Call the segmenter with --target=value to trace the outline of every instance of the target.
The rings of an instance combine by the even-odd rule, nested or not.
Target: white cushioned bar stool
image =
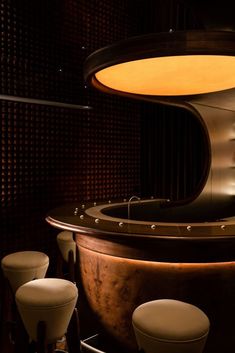
[[[14,293],[21,285],[25,283],[34,279],[41,278],[45,277],[49,264],[49,257],[44,253],[36,251],[22,251],[20,252],[16,252],[5,256],[1,261],[1,266],[5,277],[7,278]]]
[[[201,353],[203,350],[208,336],[210,323],[208,318],[204,312],[194,305],[180,301],[171,299],[160,299],[144,303],[134,310],[132,318],[132,322],[136,338],[140,351],[147,353]]]
[[[76,252],[76,243],[73,238],[73,233],[69,231],[61,231],[57,236],[57,243],[59,250],[59,255],[57,261],[57,273],[58,277],[60,277],[64,276],[63,271],[64,264],[67,264],[66,265],[68,272],[68,279],[73,282],[75,282],[75,274]]]
[[[15,305],[15,298],[14,296],[17,289],[23,284],[36,278],[41,278],[45,277],[49,264],[49,258],[45,253],[36,251],[22,251],[9,254],[2,258],[1,262],[1,266],[5,281],[3,291],[3,304],[1,314],[2,331],[3,339],[6,340],[8,336],[12,342],[15,342],[15,347],[18,346],[20,351],[20,346],[23,345],[24,330],[20,319],[19,318]]]
[[[55,278],[45,278],[28,282],[21,286],[16,292],[16,303],[24,325],[29,336],[37,345],[37,353],[53,352],[56,341],[62,338],[66,333],[76,305],[78,294],[77,287],[71,281]],[[80,339],[77,343],[78,348],[74,346],[74,352],[78,352]]]

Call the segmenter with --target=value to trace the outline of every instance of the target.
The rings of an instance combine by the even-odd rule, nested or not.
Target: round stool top
[[[57,237],[57,241],[70,242],[74,243],[73,234],[72,232],[68,231],[63,231],[59,233],[58,233]]]
[[[69,260],[69,254],[72,250],[74,262],[76,262],[76,243],[73,238],[73,233],[69,231],[61,231],[57,236],[57,243],[60,250],[62,256],[65,261],[68,262]]]
[[[49,257],[44,253],[36,251],[23,251],[21,252],[16,252],[5,256],[1,261],[1,265],[3,269],[5,268],[9,270],[17,271],[18,270],[20,271],[24,269],[31,269],[36,268],[47,265],[49,262]]]
[[[181,301],[169,299],[161,299],[147,302],[137,307],[133,313],[132,320],[134,328],[140,331],[144,334],[160,340],[186,341],[200,338],[208,333],[210,324],[208,318],[204,312],[195,306]]]
[[[26,283],[17,289],[16,294],[16,300],[23,305],[40,308],[62,306],[74,300],[78,295],[78,291],[76,286],[71,282],[67,280],[54,278],[45,278],[41,279],[37,279]]]

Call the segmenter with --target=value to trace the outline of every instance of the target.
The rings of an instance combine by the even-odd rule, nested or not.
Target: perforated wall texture
[[[134,35],[137,30],[137,14],[141,4],[136,4],[133,14],[130,10],[134,2],[124,2],[102,1],[102,5],[99,1],[53,0],[0,0],[1,22],[1,66],[0,95],[14,96],[93,106],[91,110],[72,109],[3,100],[0,100],[1,124],[1,150],[2,154],[1,173],[1,237],[0,257],[17,250],[32,249],[45,251],[50,255],[52,266],[54,251],[56,230],[51,229],[44,221],[46,214],[51,208],[70,201],[103,200],[132,194],[134,188],[140,188],[140,122],[139,103],[116,97],[105,96],[85,86],[83,78],[83,61],[93,50],[129,35]]]
[[[53,269],[56,230],[49,227],[44,220],[47,212],[54,207],[71,201],[102,200],[131,196],[144,190],[150,195],[153,189],[159,191],[156,185],[162,185],[162,173],[156,173],[155,186],[143,187],[143,183],[149,183],[149,166],[155,163],[155,155],[151,161],[140,162],[144,155],[141,146],[144,131],[146,141],[151,130],[143,129],[144,120],[149,117],[149,109],[145,110],[145,103],[104,94],[87,87],[83,78],[83,64],[86,57],[96,49],[127,37],[158,30],[168,29],[172,23],[176,26],[185,26],[185,14],[177,8],[174,0],[167,0],[169,16],[164,18],[164,12],[159,11],[154,0],[123,1],[69,0],[0,0],[0,47],[1,78],[0,83],[1,145],[1,238],[0,257],[17,250],[30,249],[42,250],[49,253]],[[92,109],[80,109],[19,102],[6,100],[10,96],[46,100],[78,105],[92,106]],[[153,116],[167,115],[166,110],[157,109]],[[172,128],[171,135],[177,135],[182,129],[180,123],[177,129]],[[189,174],[193,171],[189,168],[185,183],[192,179]],[[182,194],[174,191],[170,185],[172,194],[180,198]],[[166,122],[164,135],[167,139],[169,128]],[[166,141],[165,148],[178,149]],[[163,136],[162,131],[158,131],[161,124],[156,124],[155,131]],[[174,11],[182,15],[172,21]],[[167,178],[179,182],[177,178]],[[144,154],[148,150],[144,146]]]

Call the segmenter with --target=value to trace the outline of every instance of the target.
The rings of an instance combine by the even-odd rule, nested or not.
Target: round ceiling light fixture
[[[145,96],[180,96],[201,94],[215,92],[228,89],[235,87],[235,32],[217,31],[179,31],[177,32],[171,32],[151,34],[139,37],[130,38],[99,50],[90,55],[85,62],[84,72],[86,81],[97,88],[105,92],[138,97]]]

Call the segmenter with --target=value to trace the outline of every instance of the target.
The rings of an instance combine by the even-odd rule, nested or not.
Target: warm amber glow
[[[186,95],[208,93],[227,89],[235,87],[235,57],[231,56],[193,55],[179,56],[152,58],[132,61],[111,66],[96,73],[96,79],[104,85],[113,89],[130,93],[148,95]]]

